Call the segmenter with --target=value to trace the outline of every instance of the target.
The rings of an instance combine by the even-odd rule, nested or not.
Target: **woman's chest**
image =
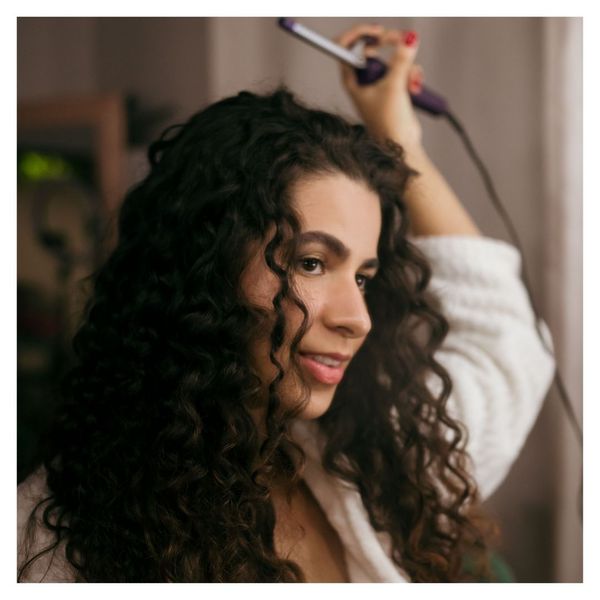
[[[306,485],[302,484],[298,492],[292,499],[291,506],[276,503],[277,519],[275,530],[275,546],[279,556],[293,561],[301,567],[308,582],[349,582],[345,561],[343,545],[337,533],[328,521],[324,512]]]

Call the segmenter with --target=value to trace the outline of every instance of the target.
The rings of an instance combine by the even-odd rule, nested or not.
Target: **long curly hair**
[[[284,87],[262,96],[244,92],[209,106],[181,126],[168,129],[149,149],[150,173],[126,195],[119,216],[117,246],[93,278],[93,290],[73,344],[76,362],[61,387],[61,406],[49,436],[45,468],[49,493],[30,514],[30,528],[37,512],[54,543],[22,562],[19,577],[43,554],[62,546],[78,580],[90,582],[293,582],[305,580],[300,566],[277,555],[274,543],[275,512],[267,482],[270,473],[282,472],[292,485],[302,477],[303,451],[291,440],[290,427],[296,412],[282,413],[279,386],[284,374],[274,355],[283,342],[286,320],[281,304],[287,299],[303,310],[305,318],[291,345],[292,353],[308,327],[308,311],[294,291],[291,263],[299,224],[290,199],[290,187],[303,176],[340,172],[376,191],[382,205],[382,229],[378,247],[380,269],[364,295],[372,321],[372,330],[347,370],[328,411],[317,421],[327,440],[323,461],[325,471],[357,486],[374,530],[390,533],[393,559],[416,582],[460,581],[485,576],[488,544],[476,486],[469,475],[464,428],[450,417],[445,406],[452,389],[451,378],[434,357],[449,328],[428,288],[431,272],[427,260],[408,239],[409,221],[402,193],[412,175],[397,144],[375,140],[362,126],[301,104]],[[265,260],[281,283],[273,302],[275,318],[270,321],[271,357],[279,372],[268,388],[267,441],[261,438],[247,408],[261,402],[264,387],[248,361],[248,346],[266,317],[242,298],[239,283],[252,241],[263,240],[270,227],[275,233],[266,246]]]

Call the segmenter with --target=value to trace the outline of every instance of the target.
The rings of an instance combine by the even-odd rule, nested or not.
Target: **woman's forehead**
[[[312,231],[322,231],[334,236],[350,248],[356,248],[358,252],[376,252],[381,226],[381,207],[378,195],[362,182],[354,180],[342,174],[329,174],[316,177],[303,179],[297,182],[292,191],[292,201],[301,223],[303,232]]]

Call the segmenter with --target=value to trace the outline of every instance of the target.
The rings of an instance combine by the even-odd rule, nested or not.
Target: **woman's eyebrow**
[[[304,244],[313,242],[317,242],[322,244],[326,247],[341,260],[347,259],[350,255],[350,251],[341,240],[332,235],[322,231],[307,231],[309,232],[304,232],[299,235],[299,244]],[[379,262],[377,258],[366,259],[362,264],[360,268],[372,268],[377,269],[379,266]]]

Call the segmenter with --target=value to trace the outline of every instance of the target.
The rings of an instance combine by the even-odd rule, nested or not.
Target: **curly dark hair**
[[[305,580],[300,566],[277,555],[274,545],[275,512],[267,483],[269,474],[280,470],[291,483],[302,477],[302,450],[291,440],[290,425],[297,412],[282,413],[278,385],[284,375],[274,353],[281,348],[286,321],[281,302],[287,299],[303,310],[305,319],[291,346],[292,353],[308,328],[308,312],[293,290],[291,261],[300,224],[289,199],[291,186],[303,176],[337,172],[364,183],[380,197],[383,227],[378,246],[380,268],[365,295],[373,330],[349,366],[328,411],[317,420],[327,440],[322,464],[327,472],[357,486],[374,529],[390,533],[394,560],[416,582],[442,582],[481,578],[486,568],[487,540],[476,486],[470,477],[464,428],[447,414],[446,405],[452,387],[449,375],[434,357],[449,328],[428,288],[431,272],[427,260],[408,239],[409,225],[402,192],[413,173],[405,164],[400,146],[374,139],[364,128],[329,113],[304,107],[284,87],[264,96],[245,92],[210,105],[183,125],[168,129],[149,149],[150,174],[126,194],[119,216],[117,246],[93,278],[93,291],[73,344],[77,362],[63,382],[61,406],[51,432],[45,468],[49,493],[31,512],[30,528],[37,511],[55,542],[21,563],[20,579],[34,560],[62,544],[78,580],[92,582],[293,582]],[[280,281],[271,328],[271,357],[279,372],[269,386],[266,441],[262,440],[247,408],[261,401],[261,382],[249,363],[246,349],[265,316],[242,299],[239,286],[251,242],[264,241],[270,226],[276,232],[266,245],[265,260]],[[439,395],[431,392],[430,379],[440,380]]]

